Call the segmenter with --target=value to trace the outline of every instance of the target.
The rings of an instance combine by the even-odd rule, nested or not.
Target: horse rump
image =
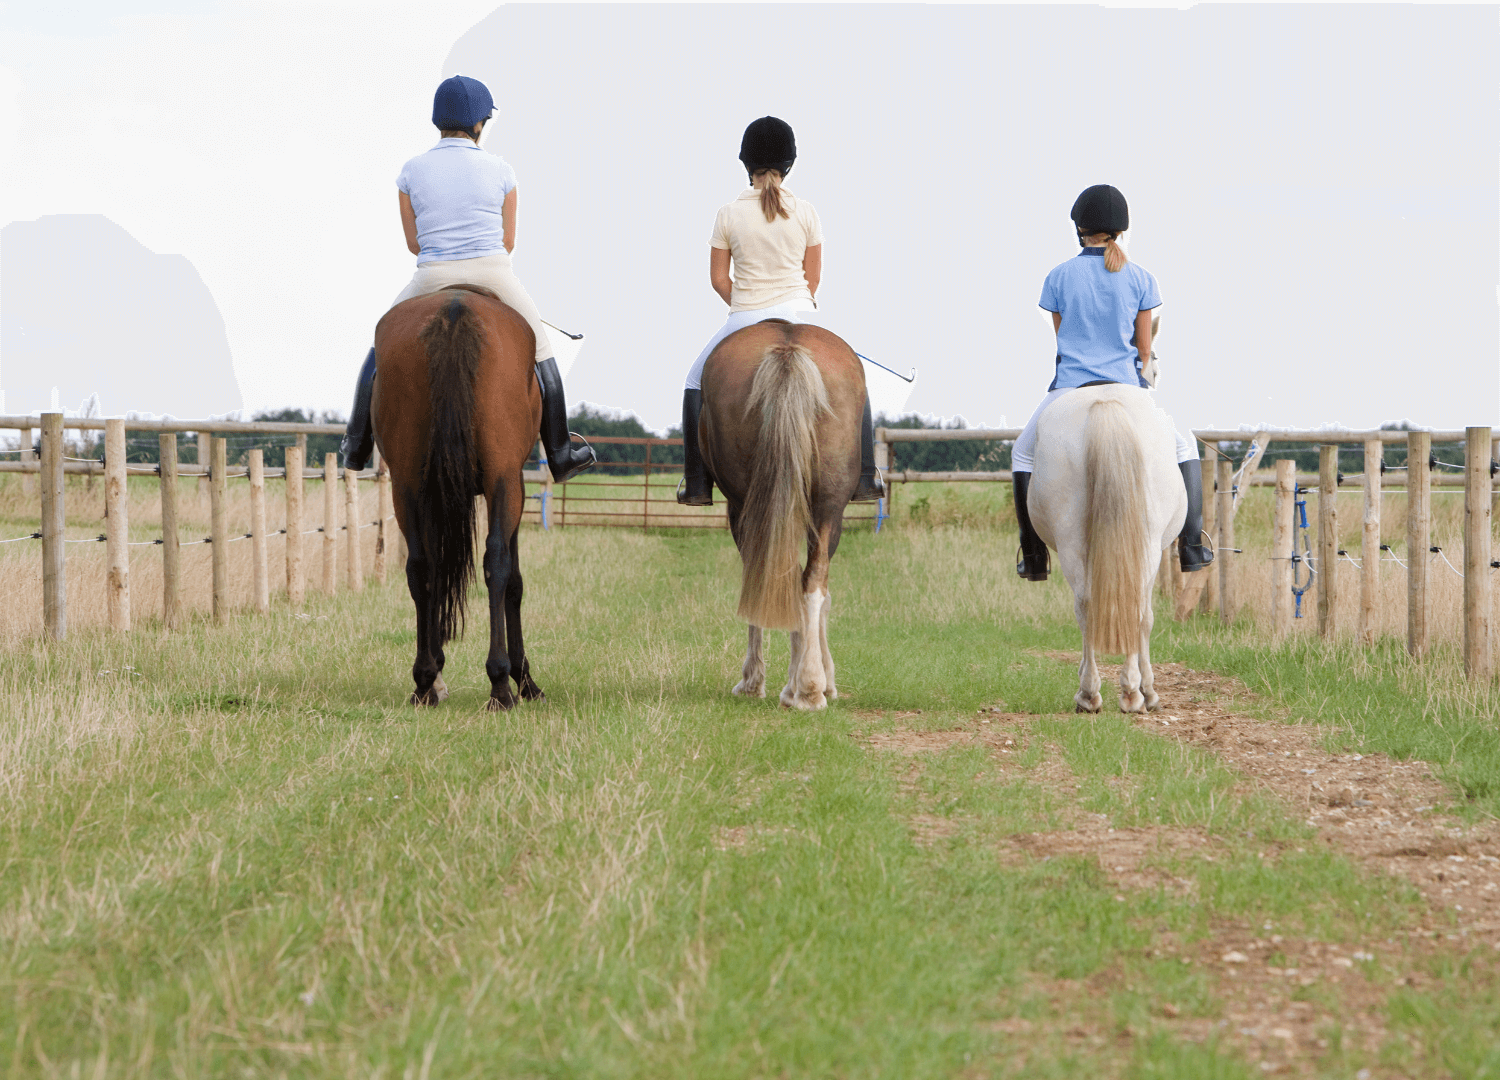
[[[816,424],[821,415],[832,412],[823,378],[807,348],[788,342],[767,346],[757,367],[746,406],[746,417],[759,408],[761,422],[749,484],[740,513],[737,539],[743,566],[738,616],[758,627],[796,630],[800,625],[802,606],[802,568],[800,554],[812,527],[811,491],[817,465]]]
[[[1086,424],[1085,461],[1087,512],[1087,575],[1088,584],[1087,625],[1090,644],[1098,652],[1127,655],[1138,648],[1146,597],[1146,555],[1149,545],[1143,457],[1124,405],[1116,399],[1102,399],[1090,405]]]
[[[475,575],[474,548],[476,513],[474,493],[477,450],[473,429],[475,386],[483,342],[479,318],[457,293],[449,293],[447,301],[423,328],[419,336],[427,353],[431,418],[428,443],[419,486],[416,525],[427,564],[438,646],[462,633],[468,589]]]

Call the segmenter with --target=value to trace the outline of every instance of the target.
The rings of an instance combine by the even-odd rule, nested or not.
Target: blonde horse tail
[[[798,629],[802,606],[802,552],[811,528],[811,490],[817,464],[815,426],[821,414],[831,412],[827,391],[820,372],[806,348],[788,343],[767,347],[756,370],[746,408],[747,415],[759,408],[761,423],[748,489],[741,509],[738,532],[743,569],[738,615],[752,624],[765,628]]]
[[[1090,645],[1098,652],[1127,655],[1138,651],[1146,597],[1146,556],[1149,546],[1143,455],[1123,403],[1103,399],[1091,405],[1086,423],[1087,547],[1087,574],[1089,585],[1087,622]]]

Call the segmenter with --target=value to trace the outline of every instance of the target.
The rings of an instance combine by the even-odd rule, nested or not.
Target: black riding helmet
[[[739,159],[752,177],[755,171],[762,169],[776,169],[785,179],[797,156],[793,129],[784,120],[771,116],[765,116],[751,122],[745,130],[742,140]]]
[[[1101,184],[1089,187],[1080,194],[1072,207],[1071,218],[1081,235],[1123,232],[1129,228],[1129,214],[1126,199],[1118,189],[1110,185]]]

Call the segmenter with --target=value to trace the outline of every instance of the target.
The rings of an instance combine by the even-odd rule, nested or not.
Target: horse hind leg
[[[835,669],[828,643],[828,624],[831,606],[831,596],[825,584],[819,622],[819,642],[822,655],[826,685],[825,694],[829,700],[837,700],[838,694],[835,679]]]
[[[807,567],[803,576],[803,599],[799,630],[793,632],[788,681],[780,696],[780,703],[785,707],[803,710],[819,710],[826,707],[829,682],[824,666],[824,650],[821,640],[824,604],[826,599],[829,556],[828,530],[826,526],[810,541]]]
[[[1089,634],[1087,605],[1084,600],[1075,596],[1075,616],[1082,635],[1082,654],[1079,671],[1080,688],[1074,699],[1076,713],[1099,713],[1102,707],[1102,697],[1100,693],[1101,680]]]
[[[1139,713],[1145,711],[1146,699],[1141,690],[1141,674],[1139,664],[1139,654],[1133,652],[1124,657],[1124,661],[1121,666],[1119,680],[1119,706],[1123,713]]]
[[[518,561],[519,533],[518,528],[512,535],[510,543],[510,576],[507,584],[505,598],[506,604],[505,619],[511,674],[517,685],[519,695],[522,700],[532,700],[545,701],[545,694],[532,678],[524,647],[520,615],[523,593],[522,577]]]
[[[1149,602],[1146,606],[1142,626],[1140,648],[1140,670],[1141,676],[1140,687],[1144,700],[1145,711],[1152,712],[1160,708],[1160,699],[1154,688],[1154,671],[1150,657],[1150,640],[1154,622],[1154,613]]]
[[[416,611],[417,631],[416,654],[412,670],[415,689],[410,699],[411,705],[419,707],[436,706],[449,695],[440,675],[444,657],[441,646],[433,647],[437,637],[429,566],[419,529],[414,529],[408,539],[407,581]],[[408,521],[416,519],[409,514]]]
[[[748,635],[747,650],[742,670],[742,680],[730,691],[735,695],[761,698],[765,697],[765,667],[762,649],[763,645],[763,628],[752,624],[748,626]]]
[[[490,711],[508,710],[517,703],[511,688],[511,662],[505,646],[506,630],[506,596],[512,571],[511,551],[506,520],[504,483],[498,483],[492,500],[483,563],[484,578],[488,593],[490,616],[490,636],[485,669],[491,683],[491,694],[486,708]]]

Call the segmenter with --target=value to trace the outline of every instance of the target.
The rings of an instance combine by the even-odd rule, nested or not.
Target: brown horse
[[[729,524],[744,564],[738,614],[750,623],[742,681],[732,689],[737,695],[765,696],[762,632],[765,627],[791,629],[791,657],[788,680],[780,695],[782,706],[818,710],[838,695],[827,641],[829,564],[840,539],[844,509],[855,490],[860,471],[860,428],[866,392],[860,359],[842,339],[818,326],[767,319],[729,335],[708,358],[702,376],[703,406],[698,427],[706,467],[727,499]],[[808,546],[805,570],[800,563],[800,544]]]
[[[435,705],[448,695],[441,677],[444,644],[463,629],[468,584],[473,580],[477,494],[485,496],[488,517],[483,569],[490,602],[490,640],[486,668],[491,683],[490,710],[509,709],[516,701],[509,684],[514,677],[521,699],[539,699],[545,695],[531,678],[521,632],[522,580],[518,563],[518,530],[524,503],[523,466],[538,438],[542,401],[534,367],[534,335],[524,319],[490,291],[476,286],[456,286],[399,303],[376,326],[377,375],[372,403],[375,440],[390,468],[396,518],[408,545],[407,582],[418,613],[413,705]]]

